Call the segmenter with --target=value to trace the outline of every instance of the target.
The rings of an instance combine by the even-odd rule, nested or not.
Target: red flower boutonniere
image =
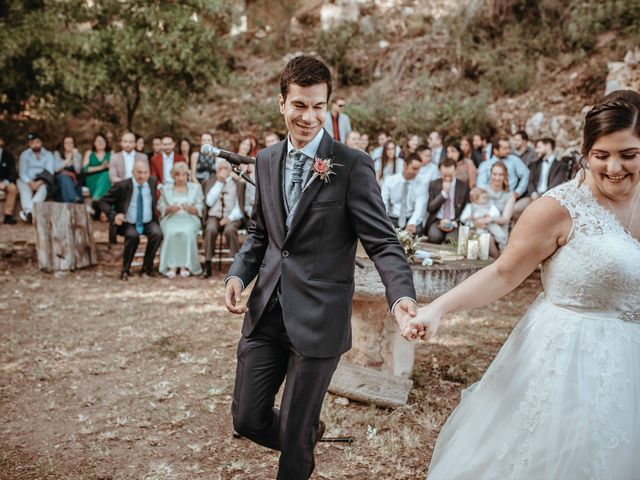
[[[313,168],[313,174],[317,176],[326,183],[330,183],[330,176],[336,174],[333,170],[333,166],[342,166],[339,164],[333,163],[332,159],[324,159],[317,156],[314,161]]]

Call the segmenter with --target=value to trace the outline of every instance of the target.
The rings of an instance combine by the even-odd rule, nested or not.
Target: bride
[[[496,479],[560,480],[631,480],[640,478],[640,207],[640,93],[619,90],[603,98],[586,116],[583,134],[583,153],[588,166],[577,178],[555,188],[527,208],[513,231],[505,255],[429,305],[419,309],[417,317],[405,329],[405,335],[434,335],[444,314],[487,305],[512,291],[541,263],[544,290],[518,324],[480,381],[474,385],[445,423],[438,438],[429,469],[428,480]]]

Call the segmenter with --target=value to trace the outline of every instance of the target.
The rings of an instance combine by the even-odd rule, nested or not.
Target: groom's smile
[[[287,128],[290,134],[291,141],[295,148],[300,149],[313,139],[323,127],[327,109],[328,93],[328,89],[326,83],[320,83],[305,87],[295,84],[290,84],[286,99],[281,94],[279,100],[280,110],[284,117]]]

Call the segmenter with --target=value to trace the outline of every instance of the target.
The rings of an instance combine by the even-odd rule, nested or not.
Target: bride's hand
[[[418,339],[425,340],[432,338],[436,333],[439,327],[441,319],[444,313],[436,306],[432,303],[418,309],[416,317],[413,317],[405,326],[402,333],[405,338],[416,340]],[[413,331],[424,332],[423,336],[412,334]]]

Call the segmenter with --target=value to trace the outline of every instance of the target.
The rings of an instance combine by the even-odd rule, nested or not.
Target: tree
[[[0,56],[0,70],[13,67],[14,77],[0,82],[0,101],[3,109],[12,113],[42,99],[54,105],[56,112],[75,112],[89,108],[96,117],[121,119],[120,123],[132,130],[138,112],[168,121],[188,102],[204,92],[216,82],[223,82],[228,78],[231,62],[227,42],[216,32],[229,16],[230,3],[220,0],[101,0],[33,1],[23,0],[11,4],[0,18],[1,40],[16,38],[9,52]],[[23,51],[20,47],[27,39],[30,47]],[[27,84],[19,84],[23,76],[28,80]]]

